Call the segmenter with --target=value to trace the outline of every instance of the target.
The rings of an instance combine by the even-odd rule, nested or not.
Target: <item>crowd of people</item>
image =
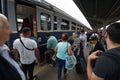
[[[64,76],[66,76],[68,75],[68,71],[65,67],[66,61],[66,53],[68,56],[75,55],[76,59],[79,60],[78,57],[82,59],[83,60],[79,62],[85,63],[86,67],[84,66],[86,69],[88,77],[88,80],[119,80],[120,78],[119,76],[120,72],[120,36],[119,38],[120,30],[120,23],[113,23],[108,27],[106,32],[104,36],[103,35],[101,31],[100,33],[94,32],[89,32],[86,34],[84,30],[82,30],[80,31],[80,35],[77,34],[77,32],[73,32],[72,37],[70,37],[67,33],[63,33],[61,37],[62,37],[62,41],[58,42],[55,36],[51,35],[50,33],[46,33],[45,35],[47,39],[47,49],[45,53],[45,62],[53,65],[54,67],[57,63],[58,71],[58,80],[62,80],[62,70],[64,67]],[[6,17],[2,14],[0,14],[0,80],[27,80],[27,72],[28,74],[29,80],[33,80],[33,72],[36,60],[40,61],[40,52],[38,48],[38,43],[32,38],[31,37],[31,30],[29,27],[25,27],[21,29],[22,36],[14,41],[13,44],[13,56],[10,55],[10,51],[6,44],[5,43],[9,38],[10,34],[12,30],[10,28],[9,23]],[[84,56],[85,52],[85,48],[89,45],[91,45],[91,49],[89,53],[89,55],[87,61],[86,60]],[[107,49],[106,49],[102,43],[102,38],[104,37],[106,43]],[[82,67],[80,68],[76,66],[78,65],[82,65],[77,63],[75,67],[76,69],[76,71],[80,69],[84,69]],[[20,62],[20,64],[17,63]],[[19,66],[21,65],[22,67]]]

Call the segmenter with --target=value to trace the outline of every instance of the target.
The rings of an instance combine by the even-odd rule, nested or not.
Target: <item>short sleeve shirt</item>
[[[103,78],[105,80],[118,80],[116,76],[116,74],[119,74],[117,73],[119,68],[116,62],[110,58],[105,56],[100,56],[97,60],[94,68],[93,71],[94,72],[96,76]],[[117,55],[119,55],[118,57],[120,57],[120,56],[120,52],[118,53],[114,53]],[[110,54],[110,53],[109,52],[109,54]]]
[[[82,42],[83,48],[86,48],[87,41],[87,37],[86,34],[80,34],[80,37],[79,38],[83,40],[85,40],[85,42]]]
[[[30,64],[34,62],[35,60],[36,59],[34,49],[33,51],[29,50],[28,50],[24,47],[20,41],[20,39],[16,39],[13,44],[13,48],[18,50],[18,51],[20,55],[20,60],[22,64]],[[24,44],[27,48],[32,49],[37,48],[37,45],[35,41],[31,39],[27,38],[22,38],[24,37],[21,38]]]
[[[70,43],[66,42],[61,42],[57,44],[57,49],[58,47],[57,54],[56,56],[61,59],[64,60],[65,60],[65,55],[68,54],[68,48],[70,45]]]
[[[57,39],[53,36],[49,36],[51,37],[47,40],[47,49],[54,49],[58,43]]]

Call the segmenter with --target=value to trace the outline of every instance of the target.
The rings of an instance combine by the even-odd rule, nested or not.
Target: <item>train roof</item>
[[[76,21],[78,25],[81,25],[87,28],[86,26],[77,20],[73,17],[62,10],[47,2],[43,0],[38,1],[36,0],[21,0],[19,1],[24,1],[24,2],[32,4],[31,3],[34,5],[37,5],[41,7],[45,8],[52,11],[56,12],[65,16],[72,19],[72,21],[73,19],[75,23]]]

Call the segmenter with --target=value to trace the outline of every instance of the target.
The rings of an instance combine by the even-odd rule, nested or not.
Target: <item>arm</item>
[[[34,48],[35,52],[35,55],[38,60],[40,60],[40,53],[38,48]]]
[[[69,46],[68,49],[68,54],[69,56],[72,55],[72,46]]]
[[[57,53],[58,48],[56,46],[54,49],[55,54],[56,53]]]
[[[47,49],[50,49],[51,47],[51,43],[49,39],[47,42]]]
[[[13,49],[13,51],[14,57],[16,61],[19,61],[18,50],[17,49]]]
[[[98,50],[98,51],[93,52],[88,58],[87,70],[88,80],[104,80],[104,79],[99,77],[94,74],[92,66],[92,60],[94,60],[98,58],[97,54],[101,52],[101,51]]]
[[[33,46],[35,53],[36,58],[39,60],[40,58],[40,52],[37,46],[37,44],[34,40],[33,42]]]

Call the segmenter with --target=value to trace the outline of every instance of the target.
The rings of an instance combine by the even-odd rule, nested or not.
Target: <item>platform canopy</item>
[[[92,27],[94,29],[95,29],[106,26],[107,25],[118,20],[120,20],[120,0],[73,0],[75,3],[85,16],[88,21]]]

